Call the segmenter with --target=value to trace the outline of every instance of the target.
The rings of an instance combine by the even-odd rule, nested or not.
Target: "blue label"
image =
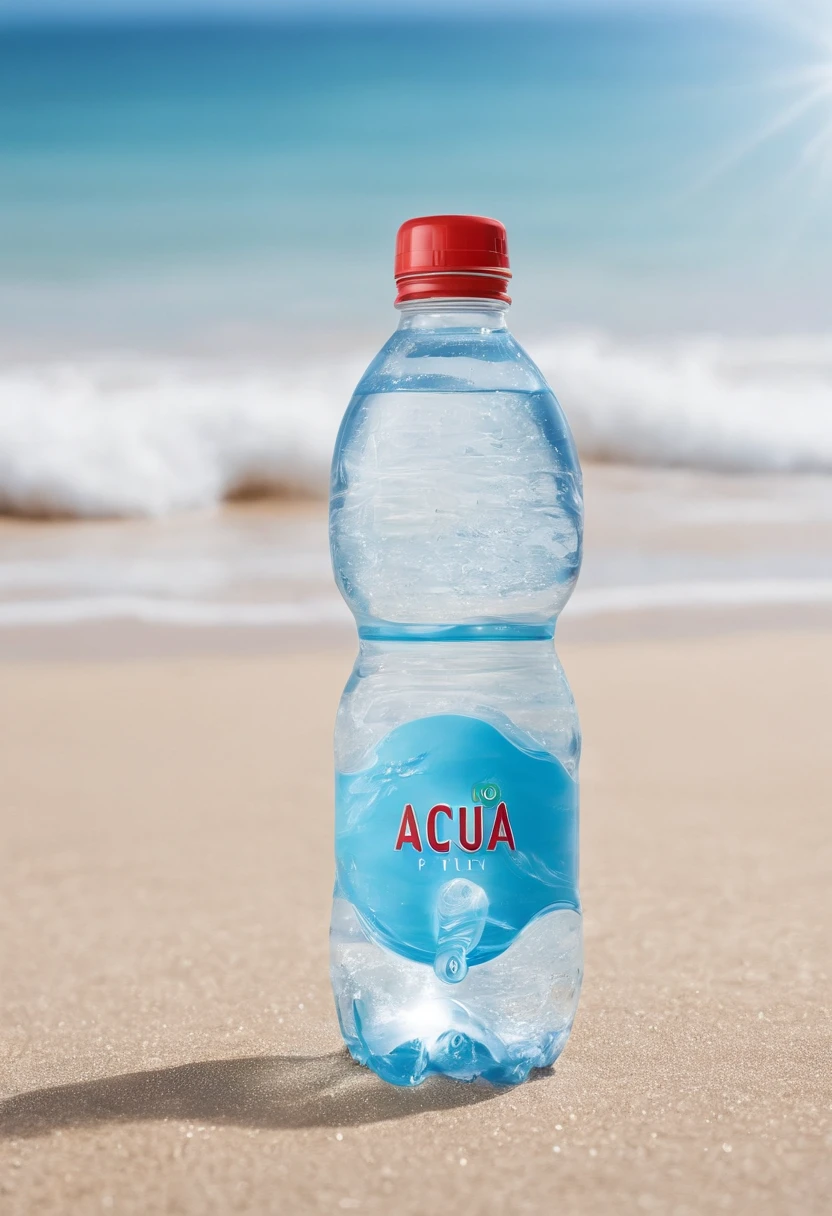
[[[534,749],[506,723],[506,734],[481,719],[454,715],[440,715],[416,720],[393,730],[377,747],[373,767],[336,777],[336,850],[339,893],[354,905],[368,932],[383,945],[414,960],[430,963],[448,983],[461,980],[469,967],[500,955],[531,920],[552,908],[579,908],[577,884],[578,836],[578,786],[554,755]]]

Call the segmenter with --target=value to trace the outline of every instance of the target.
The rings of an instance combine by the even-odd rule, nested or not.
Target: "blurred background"
[[[357,376],[394,326],[392,255],[396,226],[412,214],[455,211],[495,215],[507,225],[514,270],[512,327],[547,373],[570,418],[589,477],[588,567],[572,611],[606,611],[603,587],[656,601],[737,597],[752,603],[825,601],[832,448],[832,23],[825,4],[541,0],[509,6],[474,0],[166,0],[5,0],[0,29],[0,509],[10,518],[155,520],[143,526],[4,528],[0,623],[12,628],[120,618],[183,625],[275,627],[346,620],[330,586],[321,511],[334,433]],[[265,502],[261,511],[219,508],[241,499]]]

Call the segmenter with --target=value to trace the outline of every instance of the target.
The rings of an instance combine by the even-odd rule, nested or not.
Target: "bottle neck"
[[[507,329],[506,319],[507,305],[502,301],[473,298],[448,298],[409,301],[396,305],[401,313],[398,330],[462,330],[484,333]]]

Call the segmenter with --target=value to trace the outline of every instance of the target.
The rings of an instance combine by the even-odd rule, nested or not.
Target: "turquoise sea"
[[[584,455],[644,462],[769,469],[832,469],[832,205],[832,45],[813,24],[758,6],[676,5],[558,10],[547,18],[391,19],[71,23],[6,23],[0,32],[0,502],[11,511],[156,512],[213,501],[251,481],[290,488],[322,484],[335,424],[358,372],[393,326],[392,250],[396,226],[411,214],[461,210],[496,215],[508,226],[514,270],[514,328],[535,352],[570,413]]]

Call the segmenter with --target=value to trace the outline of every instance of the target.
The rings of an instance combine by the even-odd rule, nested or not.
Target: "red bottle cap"
[[[397,304],[412,300],[455,297],[479,297],[511,302],[507,289],[510,276],[506,230],[498,220],[470,215],[438,215],[409,219],[399,228],[396,245],[395,276],[398,289]]]

